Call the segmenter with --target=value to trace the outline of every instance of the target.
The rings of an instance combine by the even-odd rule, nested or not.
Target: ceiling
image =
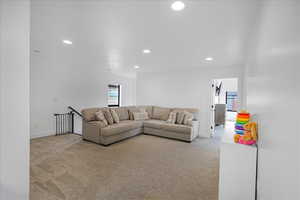
[[[185,0],[186,7],[183,11],[175,12],[169,8],[173,1],[167,0],[114,0],[104,1],[88,0],[84,1],[74,0],[32,0],[32,16],[31,45],[33,54],[41,54],[46,60],[59,59],[63,62],[86,66],[96,65],[107,70],[116,71],[123,73],[135,73],[134,65],[140,66],[139,71],[149,71],[181,69],[189,69],[205,67],[224,67],[242,65],[246,54],[245,48],[253,22],[255,7],[253,0],[198,0],[192,1]],[[74,44],[68,46],[61,43],[63,39],[71,40]],[[143,54],[142,49],[152,49],[152,54]],[[212,62],[205,61],[205,57],[214,57]]]

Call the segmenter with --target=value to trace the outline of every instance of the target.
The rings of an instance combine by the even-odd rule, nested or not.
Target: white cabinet
[[[219,200],[255,200],[256,181],[256,177],[257,147],[238,144],[232,143],[222,143],[220,149],[220,162],[219,185]]]

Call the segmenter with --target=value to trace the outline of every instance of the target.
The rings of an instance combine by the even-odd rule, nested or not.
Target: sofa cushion
[[[115,110],[111,110],[113,109],[109,110],[111,111],[111,113],[114,123],[119,123],[120,121],[119,117]]]
[[[120,134],[124,132],[126,132],[135,129],[144,127],[143,126],[143,122],[141,121],[123,120],[125,121],[120,121],[120,123],[107,126],[107,127],[101,129],[101,134],[104,136],[110,136]]]
[[[96,117],[97,120],[103,122],[107,127],[108,123],[104,115],[103,111],[100,110],[95,113]]]
[[[153,109],[153,113],[152,118],[155,119],[160,120],[164,120],[164,121],[168,120],[169,116],[169,114],[171,111],[171,109],[170,108],[166,108],[154,106]]]
[[[112,125],[114,123],[113,118],[109,110],[104,110],[103,112],[106,119],[109,125]]]
[[[190,134],[192,130],[192,127],[184,125],[176,124],[172,124],[165,122],[167,121],[157,120],[148,120],[144,122],[144,126],[150,128],[160,129],[162,130],[171,131],[175,132],[180,133]]]
[[[119,117],[120,121],[127,120],[129,120],[129,113],[128,108],[124,107],[120,107],[118,108],[112,108],[112,110],[115,110]]]

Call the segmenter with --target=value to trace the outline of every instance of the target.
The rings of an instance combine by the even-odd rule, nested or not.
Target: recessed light
[[[175,11],[180,11],[184,9],[185,8],[185,4],[181,1],[175,1],[171,6],[171,8]]]
[[[68,40],[63,40],[64,45],[65,44],[72,45],[74,43],[72,41]]]
[[[140,67],[136,65],[134,67],[135,69],[139,69]]]
[[[152,52],[151,51],[150,49],[144,49],[143,52],[144,54],[148,54]]]
[[[207,61],[213,61],[213,58],[212,57],[208,57],[204,59]]]

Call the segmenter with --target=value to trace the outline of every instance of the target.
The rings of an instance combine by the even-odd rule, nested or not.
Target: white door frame
[[[215,79],[214,79],[210,81],[209,88],[209,117],[210,123],[209,125],[210,137],[213,137],[215,129],[215,115],[214,117],[215,111],[214,113],[215,109],[215,102],[214,104],[215,98],[214,100],[215,96],[215,90],[216,86],[215,83]]]
[[[211,138],[214,134],[215,130],[215,118],[214,114],[215,108],[215,96],[216,80],[225,79],[236,79],[237,81],[237,85],[238,103],[238,109],[240,109],[241,105],[242,94],[241,91],[242,86],[240,85],[242,84],[240,78],[238,77],[224,77],[220,78],[215,78],[211,80],[210,79],[209,86],[209,117],[210,125],[209,123],[210,136]]]

